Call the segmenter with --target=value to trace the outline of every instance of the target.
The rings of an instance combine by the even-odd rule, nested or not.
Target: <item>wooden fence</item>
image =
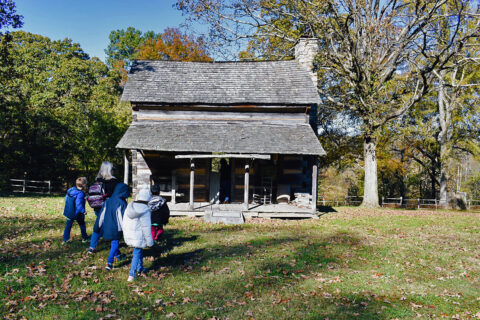
[[[470,199],[471,200],[467,200],[467,208],[470,210],[480,210],[480,200],[476,200]]]
[[[434,199],[405,199],[400,197],[398,198],[383,198],[381,203],[382,207],[388,207],[399,208],[401,207],[409,209],[420,209],[424,208],[433,209],[439,209],[440,200]]]
[[[382,197],[380,205],[383,207],[397,208],[416,209],[437,209],[441,208],[440,204],[440,200],[436,199],[405,199],[401,197],[397,198],[384,198]],[[343,198],[331,199],[325,199],[325,197],[320,196],[318,202],[318,206],[358,206],[362,203],[363,197],[361,196],[347,196]],[[467,198],[466,207],[469,210],[480,210],[480,200],[468,199]]]
[[[319,197],[318,201],[318,205],[323,206],[359,206],[362,202],[364,197],[360,196],[345,196],[343,199],[341,198],[330,200],[325,199],[325,197]]]
[[[51,181],[41,181],[22,179],[10,179],[12,191],[15,193],[21,193],[26,194],[24,193],[51,194]]]

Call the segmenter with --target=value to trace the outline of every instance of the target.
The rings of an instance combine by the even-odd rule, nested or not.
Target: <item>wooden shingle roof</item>
[[[153,121],[149,122],[133,122],[116,147],[124,149],[138,149],[156,151],[181,152],[202,152],[250,153],[273,154],[291,154],[324,155],[325,152],[309,124],[303,123],[286,125],[269,123],[258,123],[227,121]]]
[[[293,105],[310,105],[319,103],[319,97],[315,86],[306,70],[302,69],[295,60],[285,61],[239,62],[217,62],[211,63],[199,62],[153,61],[141,60],[135,62],[129,73],[122,97],[122,101],[165,104],[213,104],[217,105],[240,104]]]

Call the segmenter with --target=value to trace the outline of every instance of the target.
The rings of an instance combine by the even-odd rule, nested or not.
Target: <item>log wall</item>
[[[246,121],[254,123],[258,121],[278,123],[290,123],[294,122],[301,123],[308,123],[309,119],[309,115],[304,113],[277,113],[255,112],[229,112],[207,111],[177,111],[165,110],[143,109],[133,110],[133,114],[134,121],[186,121],[184,120],[193,121]]]
[[[132,154],[132,174],[133,194],[136,194],[139,187],[143,185],[150,185],[150,177],[152,173],[149,166],[145,160],[144,155],[141,151],[137,150],[131,150]]]

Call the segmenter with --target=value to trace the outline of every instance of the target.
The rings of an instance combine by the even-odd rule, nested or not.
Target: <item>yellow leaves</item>
[[[184,61],[205,61],[203,62],[214,61],[208,55],[205,40],[201,37],[196,38],[191,35],[183,34],[178,28],[167,28],[157,39],[150,38],[138,48],[137,58],[147,60],[161,60]]]
[[[121,84],[122,86],[126,83],[127,79],[127,75],[128,73],[126,69],[125,68],[125,61],[123,60],[117,60],[113,62],[113,68],[118,72],[121,74]]]

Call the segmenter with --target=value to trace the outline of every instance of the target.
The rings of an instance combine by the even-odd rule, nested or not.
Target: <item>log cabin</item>
[[[320,100],[316,88],[316,75],[312,68],[317,46],[315,39],[301,38],[295,47],[295,60],[280,61],[222,62],[136,61],[131,67],[122,97],[122,101],[129,101],[132,108],[132,123],[116,147],[131,153],[132,181],[134,194],[139,186],[157,184],[161,187],[162,195],[168,197],[171,211],[201,213],[203,207],[214,204],[240,206],[246,212],[260,212],[259,208],[269,208],[270,214],[301,211],[315,214],[317,198],[317,157],[325,154],[316,134],[317,108]],[[125,161],[128,169],[128,157],[126,152]]]

